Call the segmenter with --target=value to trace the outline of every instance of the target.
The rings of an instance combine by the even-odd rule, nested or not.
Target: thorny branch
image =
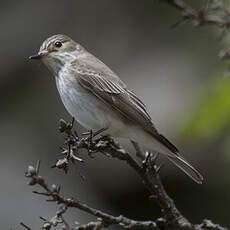
[[[62,225],[62,229],[70,230],[74,229],[83,230],[90,230],[105,229],[112,225],[117,225],[125,229],[136,229],[177,230],[181,229],[192,230],[201,230],[208,229],[225,230],[225,228],[214,224],[209,220],[205,220],[199,225],[193,225],[182,215],[176,207],[173,200],[169,197],[164,188],[160,178],[159,173],[161,167],[156,165],[157,156],[150,153],[146,154],[142,163],[140,164],[126,151],[116,142],[110,136],[98,136],[103,130],[96,132],[91,131],[81,137],[73,129],[73,123],[68,123],[61,119],[60,124],[60,132],[64,133],[66,137],[62,150],[63,158],[58,160],[54,167],[62,169],[67,173],[71,163],[82,163],[83,161],[79,156],[79,149],[86,149],[90,156],[99,152],[116,159],[126,162],[128,166],[135,170],[140,177],[150,193],[150,197],[155,199],[161,209],[162,215],[164,217],[159,218],[155,221],[136,221],[123,216],[114,216],[89,206],[76,199],[65,197],[61,192],[61,187],[54,184],[50,186],[44,178],[39,174],[40,166],[40,162],[39,160],[36,167],[29,166],[25,175],[29,180],[28,184],[32,186],[39,185],[44,191],[34,191],[35,194],[41,195],[47,197],[49,202],[55,202],[60,206],[55,216],[48,220],[42,216],[41,219],[44,223],[42,229],[48,230],[57,227],[58,225]],[[76,208],[97,217],[97,220],[90,223],[72,228],[65,220],[64,215],[69,208]],[[139,157],[141,153],[144,156],[137,144],[133,143]],[[23,229],[32,230],[32,229],[23,223],[20,224],[25,228]]]
[[[157,225],[153,222],[149,221],[135,221],[127,218],[123,216],[116,217],[108,214],[101,211],[88,206],[77,199],[69,198],[64,197],[61,193],[61,188],[54,184],[49,186],[45,179],[39,175],[39,166],[35,169],[33,166],[29,166],[27,171],[25,175],[26,177],[30,178],[29,183],[30,186],[38,185],[43,188],[44,191],[33,191],[33,193],[48,197],[47,201],[51,202],[55,202],[58,204],[63,205],[58,211],[54,217],[49,220],[42,218],[44,221],[43,229],[51,229],[51,227],[55,227],[59,224],[63,224],[66,229],[72,229],[67,224],[64,219],[63,215],[67,210],[69,208],[76,208],[93,215],[99,218],[96,222],[91,222],[82,226],[76,228],[79,229],[100,229],[103,227],[107,227],[115,224],[120,225],[125,228],[134,229],[137,227],[140,229],[157,229]],[[98,228],[90,228],[93,226]]]
[[[181,17],[177,22],[172,25],[173,28],[188,22],[190,22],[196,27],[209,25],[216,26],[216,27],[221,29],[222,30],[220,38],[222,38],[229,33],[230,25],[230,9],[228,0],[207,0],[205,6],[201,8],[197,9],[194,7],[190,5],[184,0],[160,0],[160,1],[172,6],[176,9],[181,12]],[[219,52],[219,57],[222,59],[229,59],[230,57],[230,49],[224,49]]]
[[[181,12],[181,19],[173,26],[177,26],[186,22],[192,22],[194,26],[198,26],[213,25],[224,30],[226,33],[230,26],[230,9],[228,5],[228,1],[224,0],[207,0],[205,6],[199,9],[197,9],[194,7],[190,5],[184,0],[159,0],[172,6],[176,9]]]
[[[204,7],[198,9],[194,7],[187,3],[189,1],[181,0],[158,0],[165,3],[173,7],[180,12],[181,15],[178,21],[172,25],[172,29],[176,27],[189,22],[193,24],[194,26],[198,27],[211,25],[221,29],[220,40],[224,37],[229,34],[230,24],[230,8],[228,0],[206,0],[206,3]],[[230,48],[225,48],[220,51],[218,55],[221,60],[230,60]],[[230,67],[228,67],[226,73],[228,76],[230,71],[229,72]]]

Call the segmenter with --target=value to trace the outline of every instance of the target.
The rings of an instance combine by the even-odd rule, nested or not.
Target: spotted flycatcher
[[[146,149],[155,151],[166,155],[168,159],[185,172],[189,176],[198,183],[202,182],[203,178],[200,173],[183,158],[179,153],[178,149],[167,139],[157,131],[148,113],[144,104],[136,95],[133,91],[129,90],[123,82],[111,69],[81,46],[70,38],[64,35],[54,35],[43,42],[38,54],[30,57],[32,59],[40,59],[48,67],[55,77],[57,87],[63,103],[69,113],[84,127],[89,130],[98,130],[106,128],[106,133],[116,137],[127,138],[144,146]]]

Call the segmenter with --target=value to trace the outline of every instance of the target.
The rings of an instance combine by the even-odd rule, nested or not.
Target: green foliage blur
[[[194,111],[186,122],[183,128],[183,133],[185,137],[192,138],[200,138],[204,137],[205,138],[216,137],[222,133],[230,124],[230,76],[224,77],[226,78],[221,77],[217,80],[211,82],[210,84],[205,90],[202,96],[198,100],[198,104]]]

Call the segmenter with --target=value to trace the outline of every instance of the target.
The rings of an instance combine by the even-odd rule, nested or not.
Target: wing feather
[[[106,73],[96,69],[92,66],[90,69],[88,65],[86,69],[84,66],[79,67],[79,66],[75,69],[77,72],[77,79],[80,84],[85,88],[91,91],[93,94],[101,99],[115,110],[125,117],[130,121],[138,124],[160,142],[175,154],[178,154],[178,150],[173,144],[157,131],[152,122],[151,118],[146,109],[145,105],[132,91],[128,90],[124,83],[114,74],[114,76],[110,73],[113,73],[110,71]]]
[[[128,90],[122,87],[118,84],[102,76],[101,74],[96,76],[90,72],[90,74],[86,72],[81,71],[77,79],[81,85],[89,90],[97,96],[98,96],[111,105],[115,109],[124,115],[130,120],[137,123],[142,126],[149,131],[152,131],[153,125],[150,117],[146,111],[143,106]]]

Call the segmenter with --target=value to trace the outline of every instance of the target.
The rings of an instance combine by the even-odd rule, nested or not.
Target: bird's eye
[[[56,41],[58,42],[55,42],[54,46],[55,44],[55,47],[59,48],[63,45],[62,44],[60,41]]]

